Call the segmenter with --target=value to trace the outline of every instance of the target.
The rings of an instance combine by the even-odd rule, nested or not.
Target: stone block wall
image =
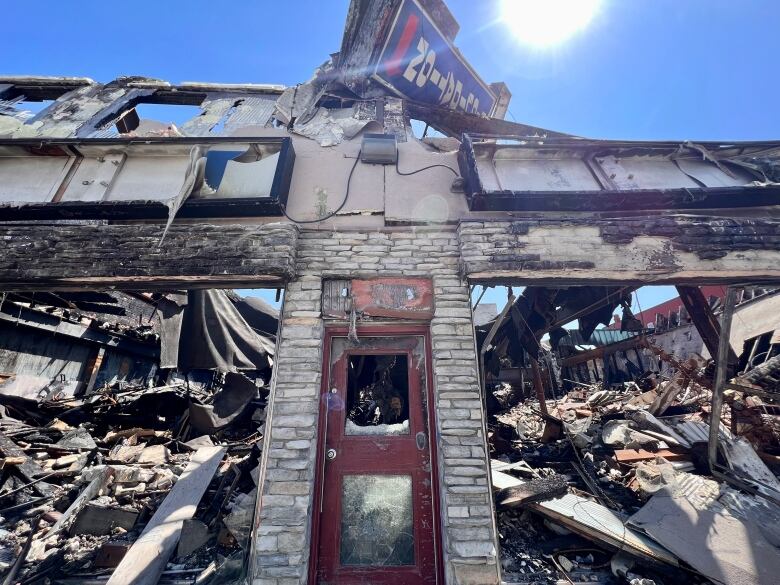
[[[472,282],[496,282],[511,283],[557,281],[579,282],[614,281],[644,283],[729,283],[744,279],[755,282],[780,282],[780,221],[769,219],[663,215],[659,216],[610,219],[600,218],[540,219],[516,221],[462,221],[458,230],[461,246],[464,272]]]
[[[310,559],[311,528],[313,513],[316,445],[324,324],[321,313],[321,287],[324,278],[427,277],[434,279],[435,314],[431,322],[432,363],[433,379],[430,387],[436,410],[437,428],[430,434],[437,439],[445,578],[448,584],[494,585],[499,581],[495,524],[489,485],[484,416],[481,404],[468,286],[459,275],[459,245],[454,231],[408,229],[400,231],[351,232],[302,231],[299,238],[297,277],[287,286],[274,385],[268,410],[267,429],[254,556],[254,585],[290,585],[307,583]]]

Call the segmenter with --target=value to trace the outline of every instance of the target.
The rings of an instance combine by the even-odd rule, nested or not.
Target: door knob
[[[335,449],[329,448],[326,452],[326,458],[331,461],[335,459],[337,455],[337,453]]]

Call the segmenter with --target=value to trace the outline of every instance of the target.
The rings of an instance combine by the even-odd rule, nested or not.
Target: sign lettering
[[[496,102],[496,96],[463,59],[415,0],[404,0],[397,14],[377,64],[373,78],[402,96],[417,101],[438,105],[473,114],[490,115]]]

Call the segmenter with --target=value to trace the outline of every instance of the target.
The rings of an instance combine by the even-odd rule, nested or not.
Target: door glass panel
[[[348,362],[346,435],[398,435],[409,434],[409,394],[407,356],[402,354],[394,355],[350,355]]]
[[[414,545],[412,499],[412,478],[406,475],[347,475],[343,479],[340,559],[341,565],[364,566],[398,566],[414,564]]]

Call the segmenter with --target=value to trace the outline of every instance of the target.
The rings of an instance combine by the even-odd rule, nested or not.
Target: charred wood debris
[[[776,403],[780,391],[779,344],[771,345],[759,364],[743,356],[725,354],[722,413],[713,414],[712,407],[717,375],[716,360],[666,351],[657,342],[664,329],[692,320],[713,355],[718,355],[719,319],[724,311],[720,298],[706,302],[697,287],[677,287],[686,309],[650,330],[630,312],[632,288],[602,287],[553,288],[528,286],[516,299],[510,287],[506,308],[492,320],[476,326],[488,421],[488,433],[503,579],[507,583],[628,583],[635,585],[690,583],[775,583],[780,564],[777,553],[780,512],[780,411]],[[718,425],[715,461],[707,459],[711,423]],[[623,309],[620,326],[597,330],[598,324],[609,325],[615,311]],[[622,368],[616,369],[612,353],[623,356]],[[578,318],[578,330],[561,328]]]
[[[148,583],[183,584],[228,583],[241,579],[249,553],[264,432],[265,407],[272,368],[278,313],[257,298],[242,298],[232,291],[210,290],[161,293],[71,292],[0,293],[0,474],[0,575],[3,585],[43,583],[80,584]],[[30,344],[35,342],[46,363],[36,360]],[[64,373],[53,376],[51,366]],[[36,336],[47,335],[45,345]]]

